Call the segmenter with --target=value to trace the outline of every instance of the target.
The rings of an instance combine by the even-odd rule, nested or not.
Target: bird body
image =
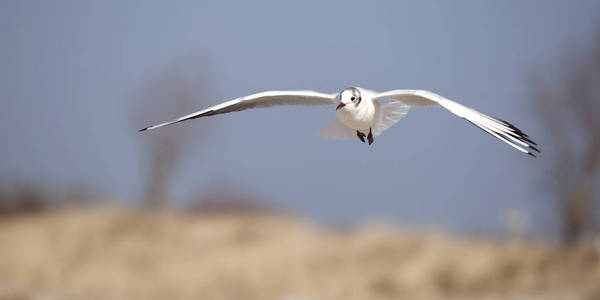
[[[534,151],[539,152],[532,140],[524,133],[513,125],[503,120],[494,118],[436,94],[425,90],[394,90],[381,93],[357,87],[348,87],[337,93],[328,94],[311,91],[268,91],[234,99],[176,119],[171,121],[144,128],[139,131],[149,130],[192,119],[254,108],[260,108],[285,105],[335,105],[336,120],[317,133],[320,137],[334,139],[358,139],[365,143],[365,136],[369,144],[373,143],[374,137],[381,134],[406,115],[411,107],[441,106],[456,115],[468,121],[493,136],[520,151],[535,157]]]
[[[352,129],[362,131],[368,131],[376,121],[380,109],[380,105],[378,101],[374,101],[367,90],[359,88],[354,88],[358,90],[362,98],[367,99],[367,101],[361,101],[356,105],[348,105],[352,100],[347,103],[345,103],[342,109],[336,109],[336,116],[342,123]],[[341,97],[343,102],[344,93],[342,93]]]

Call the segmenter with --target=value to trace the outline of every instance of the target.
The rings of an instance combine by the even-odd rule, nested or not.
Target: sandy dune
[[[85,211],[78,210],[4,218],[0,220],[0,299],[283,299],[287,300],[336,299],[600,299],[600,260],[597,249],[590,243],[574,249],[564,250],[513,242],[498,242],[453,238],[436,234],[405,233],[386,226],[365,226],[349,232],[321,228],[296,219],[277,216],[243,215],[187,215],[167,212],[144,213],[105,209]]]

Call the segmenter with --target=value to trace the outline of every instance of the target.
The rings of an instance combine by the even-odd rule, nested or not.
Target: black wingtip
[[[527,152],[527,154],[535,158],[536,158],[536,155],[530,152]]]
[[[528,146],[528,147],[537,152],[540,153],[540,150],[535,147],[531,145]]]
[[[528,135],[523,132],[518,128],[509,122],[505,120],[497,118],[500,121],[504,123],[505,123],[505,125],[512,129],[514,132],[525,137],[529,137]]]
[[[529,143],[537,146],[537,143],[531,140],[530,138],[524,136],[520,138],[524,139],[523,140]]]
[[[142,132],[148,130],[149,127],[145,127],[147,128],[143,128],[139,130],[138,131],[138,132]]]

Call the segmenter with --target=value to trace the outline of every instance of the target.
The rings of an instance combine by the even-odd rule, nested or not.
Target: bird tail
[[[351,140],[356,138],[356,131],[345,125],[336,119],[329,125],[318,132],[317,131],[317,135],[323,138],[328,139]]]

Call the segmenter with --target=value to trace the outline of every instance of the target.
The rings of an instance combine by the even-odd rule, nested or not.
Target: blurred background
[[[0,2],[0,143],[0,299],[396,299],[600,299],[600,46],[600,1],[306,1],[291,3],[279,1],[228,2],[224,1],[7,1]],[[376,90],[426,89],[517,125],[541,146],[537,160],[514,150],[440,108],[415,109],[368,147],[357,141],[325,141],[314,134],[334,119],[332,107],[279,107],[204,118],[140,134],[138,129],[248,94],[273,89],[308,89],[335,93],[350,85]]]

